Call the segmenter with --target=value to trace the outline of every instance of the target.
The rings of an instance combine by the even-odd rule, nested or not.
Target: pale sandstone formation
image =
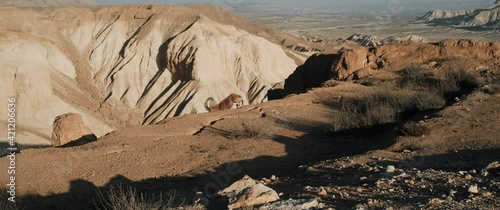
[[[18,98],[18,122],[27,136],[18,139],[21,144],[49,144],[52,119],[59,115],[70,112],[80,114],[87,125],[99,137],[122,125],[153,124],[169,117],[206,111],[202,105],[209,96],[219,101],[231,93],[242,95],[246,105],[267,101],[267,91],[285,79],[307,55],[292,50],[279,43],[287,38],[287,43],[301,43],[307,45],[306,41],[244,19],[216,6],[208,5],[175,6],[169,5],[129,5],[125,6],[104,6],[37,8],[18,8],[6,7],[0,8],[0,46],[1,88],[0,97],[4,98],[13,96]],[[0,119],[6,119],[5,113],[0,113]],[[2,99],[0,106],[7,106]]]
[[[73,113],[69,113],[56,117],[53,124],[52,141],[52,146],[56,147],[68,145],[72,143],[78,143],[96,141],[96,136],[92,132],[89,127],[85,125],[80,115]]]

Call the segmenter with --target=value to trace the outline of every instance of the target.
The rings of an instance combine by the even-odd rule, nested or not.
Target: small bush
[[[475,74],[464,69],[460,68],[455,70],[449,70],[445,71],[443,77],[440,81],[436,86],[437,91],[442,94],[443,97],[449,100],[455,97],[465,90],[469,90],[471,89],[478,88],[481,84],[478,78]]]
[[[367,127],[379,124],[395,123],[400,120],[400,114],[422,110],[436,109],[442,107],[445,103],[445,101],[435,93],[430,91],[426,92],[420,92],[403,89],[405,90],[395,91],[380,90],[373,94],[365,97],[343,99],[340,111],[335,117],[333,123],[334,130],[337,131],[348,129]]]
[[[424,124],[419,123],[410,121],[410,122],[405,123],[397,128],[397,131],[399,135],[406,136],[420,136],[427,135],[429,132],[430,134],[430,128]]]
[[[255,121],[241,121],[241,123],[236,125],[237,126],[227,131],[224,131],[225,135],[227,138],[236,139],[251,139],[262,138],[266,136],[268,132],[267,127],[263,124],[259,123]]]
[[[201,210],[206,208],[200,205],[194,205],[190,206],[184,205],[186,199],[180,199],[173,193],[166,195],[165,197],[161,195],[157,197],[153,196],[152,195],[149,199],[146,194],[139,193],[134,189],[130,187],[124,188],[120,185],[114,187],[110,187],[106,194],[99,193],[99,198],[102,206],[104,210],[172,210],[178,209],[195,210]]]
[[[408,87],[417,86],[424,87],[428,85],[426,72],[424,68],[412,66],[400,71],[401,79],[400,77],[399,84],[401,88],[404,88]]]

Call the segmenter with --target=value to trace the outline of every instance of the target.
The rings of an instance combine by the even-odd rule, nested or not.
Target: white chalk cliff
[[[418,22],[429,22],[442,25],[450,25],[460,27],[482,27],[486,29],[499,30],[500,14],[500,1],[497,0],[494,4],[484,9],[468,10],[452,10],[448,11],[442,10],[436,10],[428,12],[427,14],[417,19]]]
[[[47,144],[52,130],[52,123],[56,116],[70,112],[81,114],[85,122],[98,137],[124,125],[153,124],[166,118],[185,114],[206,112],[202,104],[209,96],[221,101],[232,92],[242,95],[247,105],[267,101],[267,92],[274,84],[284,81],[297,67],[297,60],[306,59],[298,52],[294,52],[279,43],[286,35],[258,25],[246,24],[245,20],[218,7],[198,5],[190,6],[148,5],[79,7],[51,8],[36,10],[0,7],[2,14],[0,18],[0,88],[0,98],[16,97],[18,109],[18,143],[31,144]],[[7,118],[5,112],[0,112],[0,120],[3,124]],[[6,100],[0,100],[0,107],[6,107]]]

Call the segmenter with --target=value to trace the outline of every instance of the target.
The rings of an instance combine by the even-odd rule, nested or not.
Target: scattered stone
[[[388,166],[387,167],[386,172],[390,173],[394,173],[396,170],[396,168],[394,166],[390,165]]]
[[[397,178],[395,179],[405,177],[408,175],[404,172],[398,175],[393,177],[393,178]]]
[[[309,192],[313,191],[314,188],[310,186],[305,186],[304,189],[305,191]]]
[[[278,178],[274,175],[273,175],[269,178],[273,181],[276,181],[277,179]]]
[[[454,182],[454,179],[450,177],[448,177],[447,183],[450,184]]]
[[[469,180],[468,181],[472,180],[472,176],[470,174],[466,174],[465,176],[465,180]]]
[[[496,161],[494,162],[489,164],[486,168],[488,172],[498,176],[499,174],[500,176],[500,161]]]
[[[468,192],[472,194],[478,194],[479,193],[479,189],[478,189],[477,185],[473,185],[469,187]]]
[[[323,187],[320,187],[318,190],[318,195],[320,196],[324,196],[328,195],[328,194],[327,190]]]
[[[441,205],[444,201],[440,199],[436,198],[434,198],[430,200],[429,203],[429,204],[434,205]]]
[[[453,196],[458,192],[456,191],[452,189],[451,189],[449,193],[450,198],[451,197],[455,197]]]
[[[485,177],[487,177],[489,173],[488,172],[486,169],[482,169],[481,171],[481,175]]]
[[[259,208],[261,210],[299,210],[316,209],[320,209],[322,205],[315,199],[290,199],[288,200],[282,201],[278,201],[273,203],[269,203],[264,205]]]
[[[81,116],[81,115],[73,113],[69,113],[67,114],[61,115],[55,118],[53,125],[52,139],[52,146],[55,147],[66,146],[74,144],[75,146],[90,142],[98,140],[97,138],[90,129],[87,125],[85,125]]]

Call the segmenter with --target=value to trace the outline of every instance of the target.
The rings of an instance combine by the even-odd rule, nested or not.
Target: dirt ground
[[[431,130],[430,134],[420,137],[398,137],[392,125],[337,133],[332,133],[330,123],[336,111],[318,101],[327,94],[349,97],[355,94],[359,96],[370,93],[371,87],[346,82],[334,87],[313,89],[303,94],[289,96],[284,99],[232,110],[167,119],[158,125],[129,127],[117,130],[90,144],[74,147],[23,150],[18,156],[19,167],[17,171],[18,182],[17,191],[22,205],[29,209],[84,209],[95,208],[99,198],[98,193],[110,186],[120,184],[133,187],[143,192],[155,194],[174,191],[190,200],[200,193],[211,201],[212,208],[218,209],[225,202],[209,196],[245,175],[257,178],[268,178],[274,175],[279,178],[274,181],[264,180],[269,186],[282,193],[282,198],[317,197],[326,207],[339,208],[378,208],[382,207],[407,208],[418,206],[422,208],[438,208],[442,205],[460,208],[498,208],[499,179],[498,174],[481,175],[481,171],[490,163],[500,159],[499,95],[490,95],[477,91],[446,108],[421,119]],[[466,188],[470,185],[479,185],[481,194],[469,195]],[[321,187],[327,190],[327,195],[317,196],[317,190]],[[395,166],[397,172],[389,173],[385,169],[390,165]],[[6,168],[7,161],[0,161],[0,167]],[[7,179],[2,172],[0,179]],[[450,196],[452,190],[457,192]]]

